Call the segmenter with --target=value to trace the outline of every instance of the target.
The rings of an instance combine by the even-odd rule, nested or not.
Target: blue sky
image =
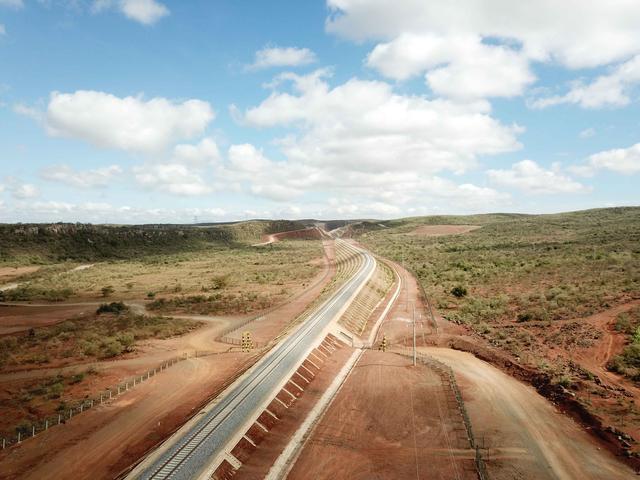
[[[218,221],[254,218],[387,218],[413,215],[507,211],[539,213],[639,203],[640,146],[637,86],[640,82],[640,4],[626,0],[598,2],[540,0],[532,11],[505,0],[450,2],[443,0],[210,1],[126,0],[0,0],[0,222],[77,221],[120,223]]]

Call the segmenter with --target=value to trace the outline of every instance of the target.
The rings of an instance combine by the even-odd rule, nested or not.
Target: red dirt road
[[[470,450],[463,424],[456,405],[450,403],[441,386],[440,377],[426,366],[411,367],[408,359],[389,352],[367,351],[361,358],[308,441],[287,478],[292,479],[396,479],[476,479],[474,453]]]
[[[420,350],[450,365],[455,372],[479,445],[489,449],[484,455],[492,480],[508,479],[603,480],[629,479],[633,477],[632,470],[609,453],[597,446],[593,438],[578,425],[557,410],[531,387],[520,382],[487,363],[468,353],[449,349],[431,347]]]

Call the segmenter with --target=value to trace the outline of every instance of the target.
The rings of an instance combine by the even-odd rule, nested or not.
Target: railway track
[[[231,440],[261,413],[260,406],[269,402],[306,356],[323,338],[323,331],[366,282],[376,266],[374,258],[367,252],[356,248],[338,239],[342,247],[352,251],[354,255],[362,258],[359,269],[355,270],[351,279],[346,282],[288,337],[263,357],[249,372],[230,387],[229,393],[204,413],[202,417],[189,428],[176,434],[171,445],[136,468],[127,478],[160,480],[169,479],[185,480],[200,477],[213,461],[221,455]]]

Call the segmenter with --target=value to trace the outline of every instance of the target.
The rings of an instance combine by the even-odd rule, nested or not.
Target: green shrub
[[[119,355],[123,353],[124,348],[122,344],[118,340],[111,338],[104,342],[103,347],[104,356],[107,358],[114,357]]]
[[[112,313],[118,315],[129,311],[129,307],[122,302],[112,302],[112,303],[100,305],[96,312],[99,315],[105,313]]]
[[[458,285],[453,288],[452,289],[450,293],[454,296],[458,298],[462,298],[466,296],[468,292],[466,288],[462,286]]]
[[[60,398],[62,394],[64,391],[64,386],[61,382],[57,382],[49,387],[48,392],[48,396],[46,396],[50,399],[55,399]]]

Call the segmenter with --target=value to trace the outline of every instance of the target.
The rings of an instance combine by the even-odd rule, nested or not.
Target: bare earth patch
[[[414,235],[432,237],[450,235],[464,234],[480,228],[480,226],[474,225],[424,225],[417,228],[409,234]]]
[[[20,276],[35,272],[41,268],[38,266],[27,266],[23,267],[0,267],[0,284],[14,279]]]

